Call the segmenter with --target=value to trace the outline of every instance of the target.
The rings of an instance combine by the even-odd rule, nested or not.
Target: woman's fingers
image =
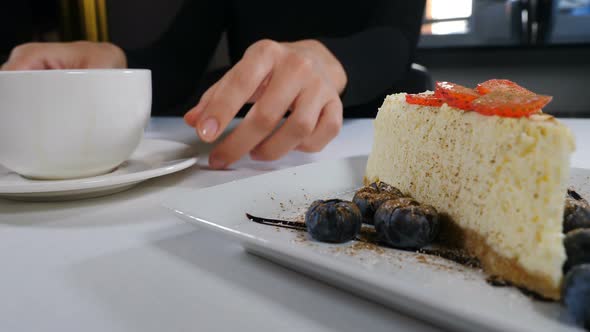
[[[30,43],[17,46],[12,50],[6,63],[2,64],[2,70],[32,70],[51,69],[44,66],[45,58],[53,56],[56,52],[51,44],[46,44],[45,48],[43,44],[37,43]],[[42,48],[51,53],[43,55]],[[55,56],[59,56],[59,52]]]
[[[279,123],[310,78],[308,63],[302,61],[298,58],[293,57],[284,60],[280,66],[274,70],[264,93],[252,107],[244,119],[229,136],[217,145],[210,155],[210,165],[214,168],[223,168],[236,161],[251,151],[273,132]]]
[[[124,52],[118,47],[109,43],[100,43],[81,41],[76,42],[62,43],[28,43],[17,46],[12,50],[8,60],[2,67],[2,70],[32,70],[55,69],[109,68],[124,68],[127,64]]]
[[[204,108],[208,105],[209,101],[215,92],[219,84],[219,80],[205,91],[201,97],[198,103],[184,115],[184,119],[187,124],[192,127],[195,127],[198,119],[199,114],[201,113]]]
[[[274,133],[258,145],[251,153],[251,157],[256,160],[275,160],[281,158],[291,150],[303,143],[314,131],[321,111],[323,107],[327,102],[329,98],[329,94],[323,86],[320,79],[316,79],[304,88],[293,104],[293,110],[282,126]]]
[[[261,41],[252,45],[245,53],[243,58],[229,71],[224,76],[218,83],[218,85],[207,104],[197,116],[196,123],[196,127],[199,135],[205,142],[211,142],[215,140],[239,111],[244,104],[252,97],[272,71],[275,63],[279,59],[282,48],[278,43],[269,41]]]
[[[249,102],[255,102],[242,122],[222,141],[212,151],[209,158],[209,163],[212,168],[224,168],[250,152],[253,159],[266,160],[274,160],[280,158],[293,149],[299,149],[303,151],[318,151],[337,135],[342,124],[342,108],[337,87],[345,84],[345,80],[330,74],[323,48],[318,49],[315,44],[303,41],[299,43],[279,43],[268,40],[263,40],[252,45],[245,53],[243,58],[220,80],[205,93],[197,105],[185,115],[185,121],[196,128],[198,134],[203,141],[212,142],[216,140],[243,106]],[[288,110],[293,111],[280,127],[279,125]]]
[[[296,147],[297,150],[305,152],[319,152],[334,138],[338,135],[342,126],[343,118],[343,107],[339,98],[333,98],[324,107],[319,118],[317,125],[312,134],[305,139],[300,145]]]

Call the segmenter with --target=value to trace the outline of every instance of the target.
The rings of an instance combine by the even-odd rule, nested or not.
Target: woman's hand
[[[293,149],[308,152],[318,152],[337,135],[342,125],[342,105],[339,94],[344,90],[347,81],[346,74],[340,63],[323,44],[314,40],[307,40],[290,43],[280,43],[269,40],[262,40],[250,46],[246,51],[242,59],[217,82],[206,91],[197,105],[185,115],[185,121],[195,128],[201,139],[207,142],[215,141],[246,102],[254,103],[242,122],[222,141],[212,151],[209,158],[209,163],[212,168],[223,169],[248,153],[254,160],[277,160]],[[289,110],[291,115],[282,123],[280,122]]]
[[[96,68],[125,68],[127,65],[125,54],[119,47],[109,43],[99,43],[95,42],[77,41],[79,42],[59,43],[30,43],[19,45],[12,50],[10,55],[8,61],[1,66],[0,70],[32,70],[55,69],[73,69]]]

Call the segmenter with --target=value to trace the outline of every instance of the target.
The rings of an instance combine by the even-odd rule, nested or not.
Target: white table
[[[107,197],[60,203],[25,203],[0,200],[0,331],[6,331],[218,331],[276,330],[281,331],[386,331],[399,330],[432,331],[437,329],[423,322],[361,299],[246,253],[235,243],[182,222],[159,205],[163,198],[172,193],[180,193],[278,169],[326,159],[366,154],[371,150],[372,125],[369,120],[346,121],[341,135],[322,152],[312,155],[295,152],[280,161],[270,163],[256,162],[245,159],[235,164],[230,171],[211,171],[206,168],[206,156],[202,157],[196,166],[179,173],[148,181],[131,190]],[[152,119],[147,137],[170,139],[198,145],[204,153],[208,147],[197,141],[192,129],[187,127],[177,118]],[[573,166],[590,168],[590,150],[584,146],[590,141],[590,120],[564,120],[577,135],[578,149],[573,158]]]

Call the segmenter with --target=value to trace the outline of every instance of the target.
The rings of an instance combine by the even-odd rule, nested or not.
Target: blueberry
[[[563,232],[567,233],[573,230],[581,228],[590,228],[590,207],[587,202],[576,193],[572,191],[568,191],[568,196],[566,197],[564,213],[563,224]]]
[[[438,213],[436,209],[432,206],[424,204],[420,205],[421,211],[422,210],[429,220],[431,227],[430,242],[434,241],[437,237],[439,233],[440,227],[440,223]]]
[[[408,197],[399,197],[389,201],[391,201],[392,202],[388,202],[388,209],[392,210],[392,211],[396,209],[401,207],[412,206],[418,206],[421,204],[420,203],[413,199]]]
[[[358,191],[353,198],[353,202],[357,205],[361,213],[363,218],[363,222],[369,224],[373,224],[373,217],[375,212],[382,203],[388,200],[397,198],[397,196],[394,196],[389,193],[383,193],[373,192],[369,189]]]
[[[385,192],[399,197],[403,197],[404,195],[399,189],[391,185],[381,181],[377,181],[370,184],[368,187],[376,190],[381,193]]]
[[[572,189],[567,189],[567,197],[579,202],[580,203],[586,206],[590,205],[589,204],[588,201],[584,199],[581,195],[574,190]]]
[[[590,264],[584,264],[573,267],[566,275],[562,285],[562,300],[567,310],[578,323],[583,325],[586,329],[590,329]]]
[[[373,219],[372,216],[375,212],[373,205],[375,196],[379,195],[379,193],[376,189],[369,187],[363,187],[357,191],[352,199],[352,202],[357,205],[363,217],[363,221],[366,222]]]
[[[577,229],[566,234],[564,241],[565,250],[566,250],[567,259],[564,265],[564,272],[566,272],[574,266],[586,263],[590,263],[590,229]]]
[[[584,228],[590,228],[590,208],[579,206],[575,206],[570,211],[566,210],[566,213],[564,213],[563,230],[565,234],[573,230]]]
[[[313,202],[305,214],[305,223],[309,234],[315,239],[323,242],[340,243],[352,240],[357,236],[360,231],[362,224],[362,218],[360,210],[353,202],[336,199],[330,200],[318,200]]]
[[[417,249],[425,246],[429,244],[438,236],[439,222],[438,214],[434,208],[426,205],[421,206],[411,205],[400,206],[399,201],[391,200],[382,204],[375,214],[374,218],[376,231],[381,241],[395,248],[408,249]]]
[[[383,182],[375,182],[363,188],[356,192],[353,198],[353,201],[359,208],[363,217],[363,222],[369,224],[373,224],[373,217],[376,211],[382,203],[388,200],[395,199],[405,196],[400,190],[390,185]]]

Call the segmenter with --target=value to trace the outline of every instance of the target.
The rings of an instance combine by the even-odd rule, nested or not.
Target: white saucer
[[[188,168],[196,163],[197,159],[190,146],[178,142],[156,139],[144,139],[129,159],[122,164],[118,168],[107,174],[98,176],[78,179],[60,180],[33,180],[25,178],[5,168],[0,165],[0,198],[31,201],[49,201],[79,199],[106,195],[122,191],[142,181],[152,178],[176,172]]]

